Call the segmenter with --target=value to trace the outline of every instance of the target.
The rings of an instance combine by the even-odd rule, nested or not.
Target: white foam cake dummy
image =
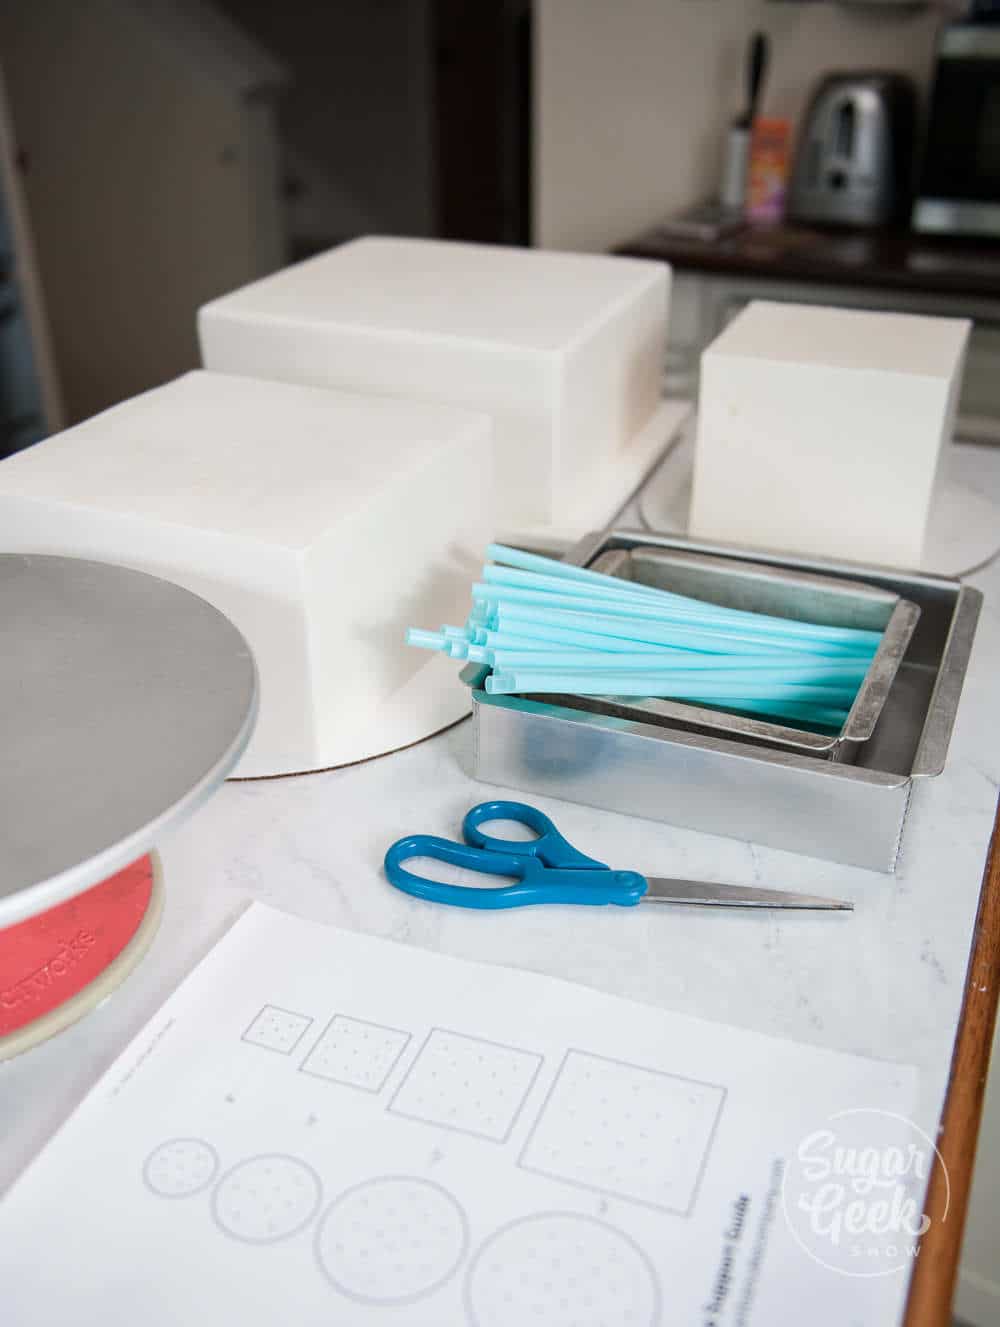
[[[564,532],[576,537],[610,521],[653,467],[688,407],[660,401],[671,274],[666,264],[604,255],[559,253],[431,240],[365,237],[264,278],[202,307],[198,319],[203,362],[211,370],[437,401],[485,411],[493,417],[496,442],[498,535],[507,538]]]
[[[944,447],[931,496],[926,535],[917,570],[956,577],[1000,552],[1000,448],[955,440]],[[691,498],[694,451],[693,429],[690,425],[639,496],[636,506],[637,520],[625,516],[625,524],[642,524],[651,531],[667,534],[687,534]],[[851,559],[849,532],[845,529],[844,558]]]
[[[945,444],[953,432],[970,323],[963,319],[752,300],[704,351],[701,361],[697,441],[689,527],[697,537],[886,565],[914,567],[924,552],[931,500]]]
[[[0,525],[6,550],[86,557],[150,572],[203,596],[234,623],[252,647],[260,675],[260,711],[255,735],[234,774],[253,777],[327,768],[384,753],[426,737],[464,716],[469,701],[451,663],[405,646],[406,626],[465,617],[469,588],[494,529],[492,513],[491,421],[484,414],[432,405],[198,371],[130,400],[0,463]]]

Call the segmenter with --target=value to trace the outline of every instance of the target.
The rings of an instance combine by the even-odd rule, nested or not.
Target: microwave
[[[958,24],[945,28],[940,39],[912,223],[914,230],[929,233],[1000,236],[1000,24]]]

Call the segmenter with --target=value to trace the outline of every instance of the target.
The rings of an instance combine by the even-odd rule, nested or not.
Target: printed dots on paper
[[[436,1183],[413,1177],[383,1177],[362,1183],[342,1194],[326,1211],[316,1231],[315,1252],[320,1267],[333,1288],[355,1300],[385,1305],[413,1300],[438,1289],[453,1275],[467,1252],[468,1230],[465,1214],[453,1196]]]
[[[208,1143],[196,1138],[175,1138],[160,1144],[147,1158],[143,1168],[143,1178],[148,1188],[158,1196],[170,1198],[186,1197],[199,1193],[211,1183],[217,1172],[219,1163],[217,1153]]]
[[[312,1022],[311,1017],[271,1005],[265,1005],[247,1028],[242,1037],[245,1042],[287,1055],[293,1051]]]
[[[299,1067],[304,1073],[377,1093],[381,1090],[410,1039],[410,1033],[337,1014]]]
[[[691,1209],[725,1095],[724,1088],[609,1059],[572,1049],[565,1057],[545,1103],[518,1161],[522,1167],[566,1182],[684,1215]]]
[[[466,1304],[472,1327],[525,1327],[536,1322],[548,1327],[651,1327],[659,1321],[660,1291],[652,1261],[632,1239],[619,1230],[597,1219],[570,1213],[544,1213],[511,1222],[490,1236],[474,1256],[466,1277]]]
[[[393,1113],[500,1142],[506,1140],[542,1064],[542,1055],[441,1029],[434,1028],[388,1107]]]
[[[305,1227],[315,1215],[321,1202],[322,1186],[314,1170],[298,1158],[281,1154],[267,1154],[248,1159],[233,1167],[221,1180],[212,1195],[212,1214],[217,1224],[224,1233],[247,1243],[271,1243],[293,1235]]]

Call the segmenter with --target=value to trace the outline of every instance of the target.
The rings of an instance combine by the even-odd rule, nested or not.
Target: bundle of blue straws
[[[663,697],[826,728],[841,729],[881,638],[880,632],[811,623],[723,607],[493,543],[489,546],[481,580],[472,586],[472,610],[464,626],[443,625],[438,632],[410,628],[407,643],[491,667],[484,686],[490,694],[555,693],[584,696]]]

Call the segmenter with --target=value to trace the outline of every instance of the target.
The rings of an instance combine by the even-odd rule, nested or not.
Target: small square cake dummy
[[[970,324],[967,320],[767,302],[762,300],[746,307],[704,352],[701,363],[699,414],[689,532],[695,537],[902,567],[919,567],[933,488],[941,454],[952,433]]]
[[[497,443],[498,518],[504,528],[560,521],[586,511],[584,529],[591,528],[603,500],[598,525],[610,520],[656,459],[672,429],[657,428],[667,320],[670,270],[665,264],[604,255],[572,254],[427,240],[368,237],[344,245],[216,300],[199,310],[199,336],[206,369],[380,393],[480,409],[493,416]]]
[[[464,617],[470,586],[492,533],[491,424],[486,415],[438,406],[194,371],[0,462],[0,526],[6,551],[52,553],[107,561],[158,575],[203,596],[231,619],[253,649],[261,681],[258,725],[236,774],[251,777],[328,767],[406,745],[462,717],[468,700],[449,660],[432,659],[403,643],[407,625]]]

